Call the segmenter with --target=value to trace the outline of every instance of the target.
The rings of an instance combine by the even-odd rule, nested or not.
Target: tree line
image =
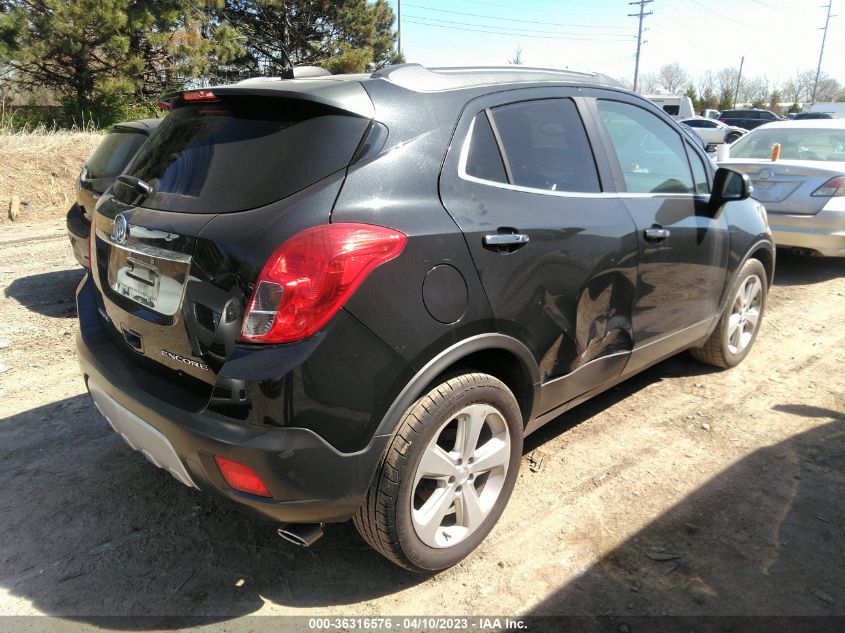
[[[638,91],[643,94],[651,94],[662,89],[672,94],[685,94],[691,98],[697,112],[706,108],[721,110],[731,109],[739,104],[748,104],[757,108],[767,108],[783,115],[784,103],[791,104],[785,108],[790,112],[801,110],[801,104],[812,101],[816,77],[816,70],[797,71],[781,83],[772,82],[764,76],[740,77],[739,69],[735,67],[724,68],[718,71],[707,71],[695,79],[677,63],[663,65],[658,72],[641,75],[638,79]],[[815,92],[815,102],[845,101],[845,87],[822,71]]]
[[[70,119],[106,125],[120,119],[150,116],[162,94],[191,86],[235,80],[256,75],[279,75],[288,64],[317,64],[333,72],[362,72],[397,61],[393,11],[385,0],[347,0],[335,3],[329,0],[0,0],[0,103],[14,96],[48,93],[50,100],[62,107]]]

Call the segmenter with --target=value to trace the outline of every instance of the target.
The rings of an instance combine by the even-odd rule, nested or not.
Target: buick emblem
[[[125,216],[122,214],[118,214],[115,218],[111,237],[112,241],[118,244],[124,243],[128,235],[129,231],[128,223]]]

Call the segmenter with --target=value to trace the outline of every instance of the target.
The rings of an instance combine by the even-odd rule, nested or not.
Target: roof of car
[[[151,118],[149,119],[145,119],[133,121],[121,122],[114,125],[113,129],[131,130],[146,133],[156,129],[163,119],[161,118]]]
[[[418,64],[400,64],[386,67],[370,74],[335,75],[285,79],[279,77],[253,78],[236,83],[205,88],[217,94],[262,94],[268,96],[294,98],[319,103],[351,112],[371,119],[374,114],[374,106],[363,85],[370,81],[385,81],[407,90],[422,93],[447,92],[471,88],[520,84],[554,83],[599,85],[617,88],[622,87],[619,83],[605,75],[567,70],[528,68],[522,66],[486,67],[426,68]],[[178,92],[165,96],[165,100],[177,96]]]

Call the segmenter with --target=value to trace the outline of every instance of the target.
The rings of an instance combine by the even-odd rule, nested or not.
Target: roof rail
[[[371,76],[375,79],[383,79],[407,89],[420,92],[431,92],[451,90],[491,84],[509,83],[568,82],[577,83],[596,83],[620,88],[619,83],[604,75],[597,73],[557,69],[533,68],[521,66],[439,67],[428,68],[416,63],[390,65],[375,72]]]

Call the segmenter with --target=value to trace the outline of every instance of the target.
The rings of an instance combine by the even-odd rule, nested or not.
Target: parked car
[[[700,117],[692,117],[679,121],[693,129],[702,139],[706,143],[720,144],[725,143],[732,143],[748,132],[745,129],[728,125],[717,120]]]
[[[386,558],[413,571],[434,571],[453,565],[478,546],[502,514],[517,477],[525,436],[592,396],[670,355],[689,349],[701,361],[727,368],[742,362],[757,336],[774,267],[774,248],[761,205],[750,199],[745,175],[712,167],[704,152],[658,107],[596,74],[532,69],[429,69],[406,63],[365,75],[262,81],[171,94],[171,112],[104,196],[95,212],[90,271],[78,289],[78,353],[85,382],[100,411],[130,445],[182,482],[284,524],[279,535],[305,546],[315,542],[327,522],[352,520],[364,539]]]
[[[148,119],[121,123],[113,126],[83,167],[76,184],[76,201],[67,213],[66,220],[67,229],[74,256],[78,263],[84,267],[88,267],[88,247],[90,224],[94,208],[98,199],[112,184],[117,176],[125,167],[148,137],[158,126],[162,119]]]
[[[711,119],[718,119],[721,114],[719,110],[711,109],[705,109],[700,112],[700,116],[704,118]]]
[[[841,118],[838,114],[833,113],[821,112],[803,112],[795,114],[794,120],[801,120],[824,119],[828,119]]]
[[[845,119],[789,121],[768,124],[753,131],[730,147],[730,158],[720,164],[747,174],[752,180],[755,198],[765,204],[777,246],[791,247],[810,254],[829,256],[845,256]],[[779,160],[772,161],[772,151],[775,144],[780,144]]]
[[[722,112],[718,120],[730,126],[751,130],[761,125],[775,121],[779,121],[783,119],[771,111],[760,109],[755,109],[742,109],[726,110]]]

